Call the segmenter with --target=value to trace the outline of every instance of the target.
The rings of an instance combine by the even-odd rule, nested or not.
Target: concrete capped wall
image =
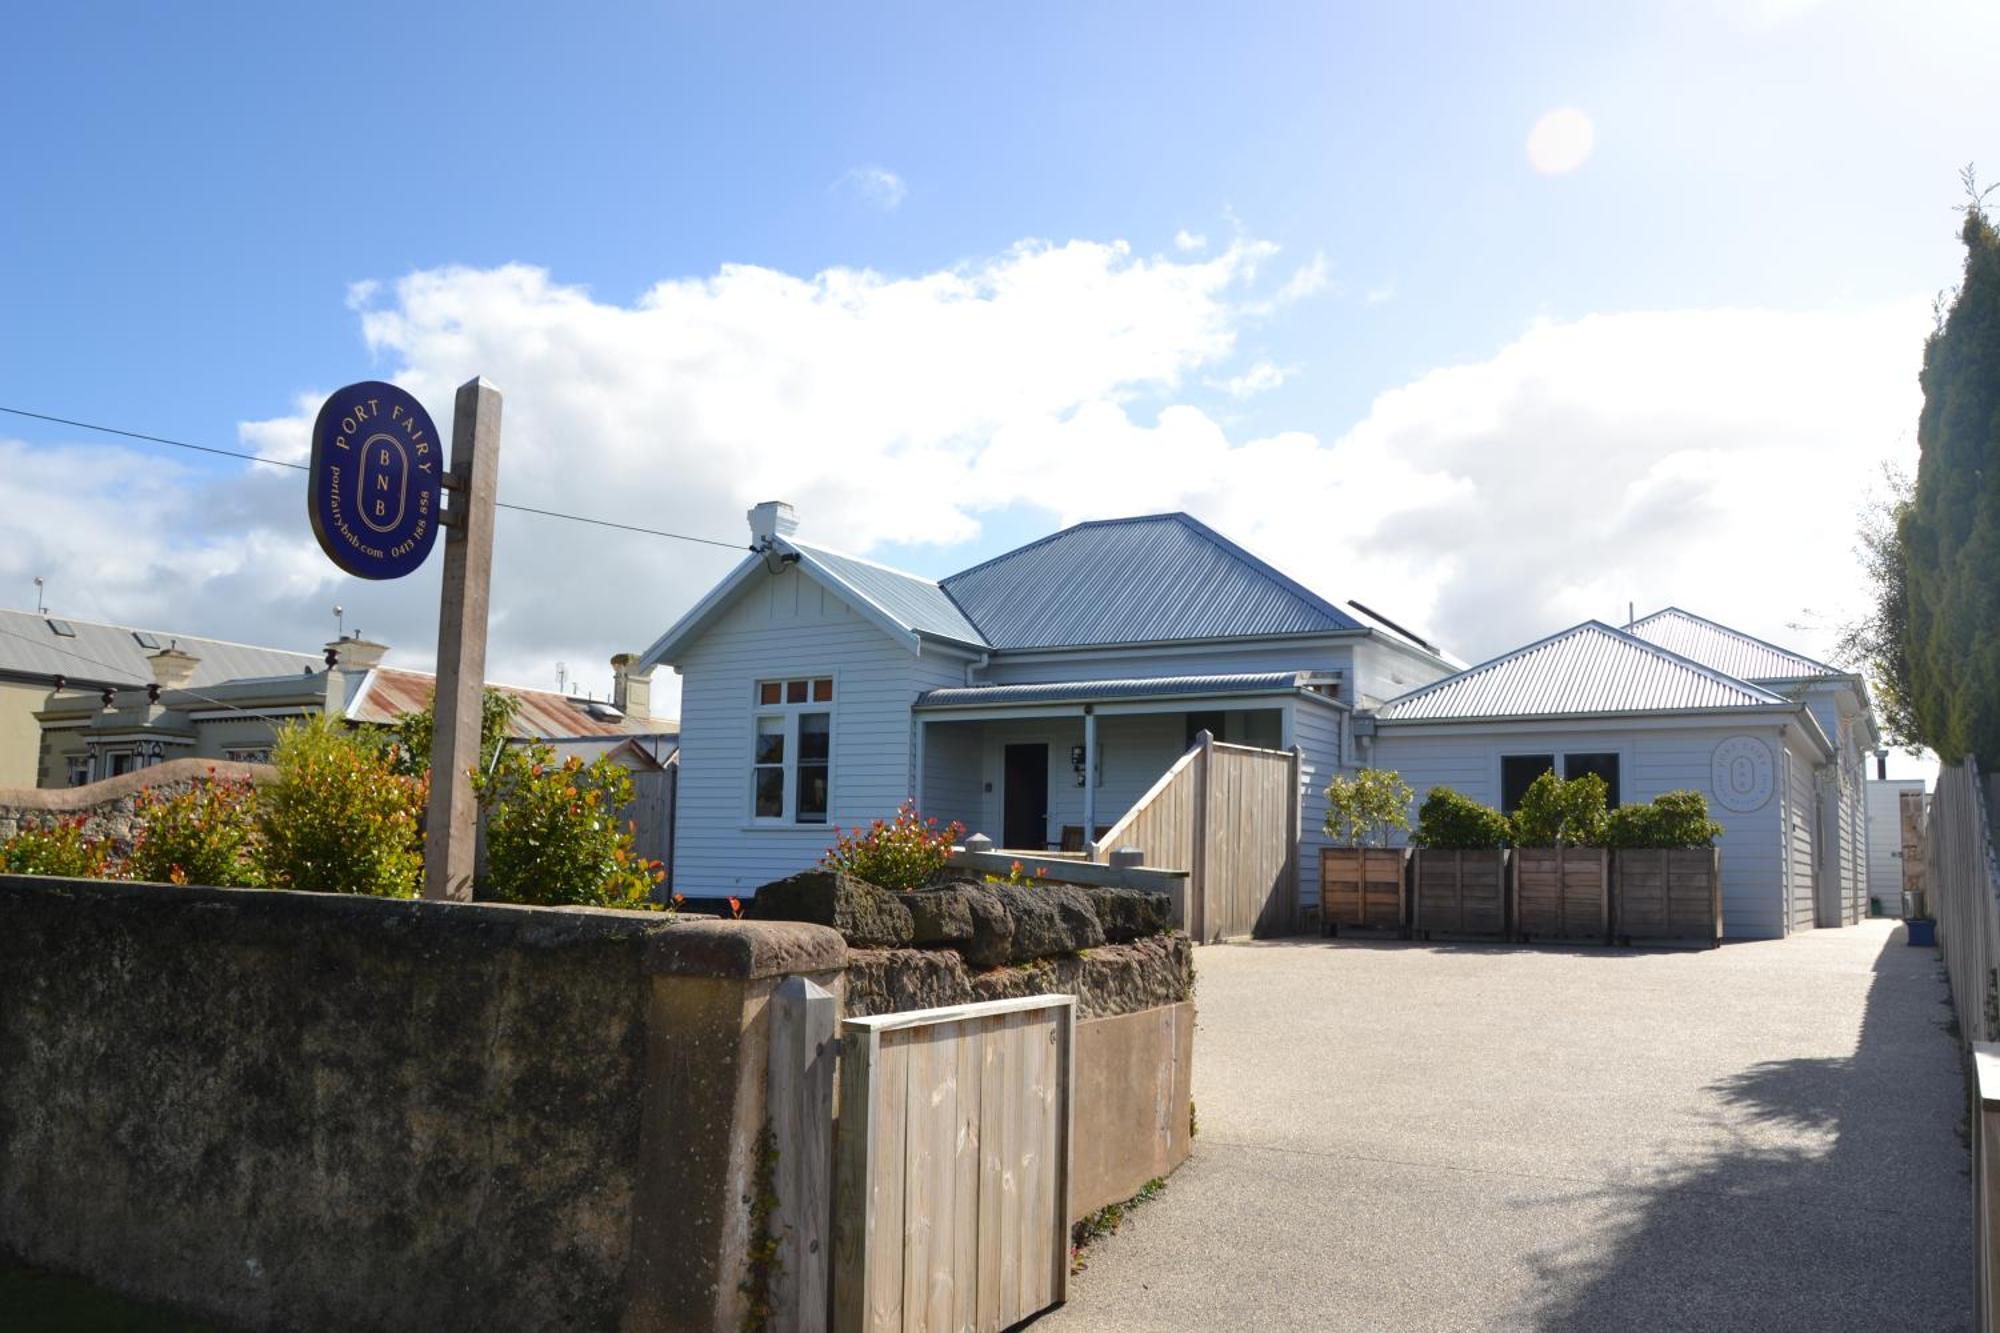
[[[24,828],[45,827],[64,820],[83,817],[85,836],[109,839],[118,855],[129,854],[139,800],[148,789],[164,796],[177,795],[209,780],[266,782],[276,771],[268,765],[246,764],[217,760],[177,759],[149,768],[77,787],[0,789],[0,842]]]

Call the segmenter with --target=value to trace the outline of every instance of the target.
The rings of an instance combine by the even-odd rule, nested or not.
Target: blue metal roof
[[[1845,674],[1840,669],[1675,607],[1669,607],[1635,622],[1630,633],[1716,669],[1748,681],[1810,678]]]
[[[823,548],[789,540],[785,543],[856,593],[873,603],[898,623],[921,634],[984,648],[985,639],[946,592],[929,580]]]
[[[943,580],[942,589],[993,647],[1003,649],[1102,645],[1360,630],[1364,625],[1185,513],[1084,522]]]
[[[1463,720],[1621,713],[1651,713],[1789,705],[1781,696],[1592,620],[1387,702],[1375,713],[1380,722]]]
[[[1090,703],[1114,700],[1175,698],[1189,696],[1290,692],[1300,687],[1307,673],[1293,671],[1152,678],[1076,681],[988,686],[939,688],[921,694],[915,704],[918,709],[980,707],[1065,703]]]

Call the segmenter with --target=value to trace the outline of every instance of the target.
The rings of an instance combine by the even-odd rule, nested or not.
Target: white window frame
[[[834,827],[837,716],[842,686],[836,671],[792,671],[782,675],[760,676],[751,681],[748,737],[749,767],[745,808],[746,826],[760,829],[822,831]],[[824,713],[828,721],[827,800],[824,818],[801,821],[797,813],[800,717]],[[815,680],[832,681],[832,700],[769,704],[759,702],[763,686],[775,683],[783,689],[787,682],[804,679],[809,683]],[[757,779],[760,768],[781,767],[783,772],[782,813],[778,816],[760,816],[757,812]],[[781,766],[757,763],[757,741],[763,719],[783,719],[784,758]]]

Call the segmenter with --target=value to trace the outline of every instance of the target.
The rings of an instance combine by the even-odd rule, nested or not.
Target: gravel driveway
[[[1036,1323],[1037,1330],[1812,1330],[1949,1330],[1970,1328],[1970,1193],[1961,1133],[1963,1090],[1936,952],[1906,947],[1895,922],[1874,923],[1697,953],[1303,940],[1198,951],[1197,1152],[1160,1197],[1095,1246],[1065,1308]]]

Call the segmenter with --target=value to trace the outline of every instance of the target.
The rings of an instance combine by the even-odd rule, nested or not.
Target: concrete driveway
[[[1970,1189],[1960,1125],[1965,1101],[1936,952],[1908,948],[1894,923],[1876,923],[1697,953],[1314,941],[1211,947],[1198,952],[1197,1152],[1160,1197],[1095,1246],[1067,1307],[1035,1325],[1046,1330],[1838,1330],[1946,1330],[1970,1328]]]

